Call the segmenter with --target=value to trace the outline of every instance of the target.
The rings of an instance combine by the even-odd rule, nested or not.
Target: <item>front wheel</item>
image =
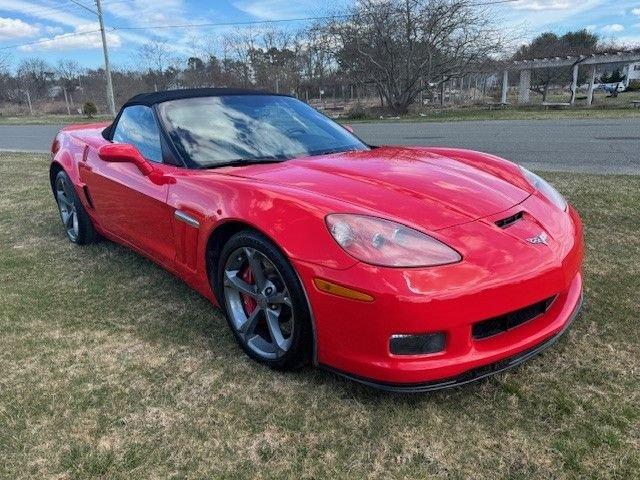
[[[58,205],[60,216],[68,238],[72,242],[81,245],[93,242],[96,238],[96,232],[90,219],[78,197],[70,178],[63,170],[56,175],[54,184],[56,201]]]
[[[236,339],[245,352],[252,358],[271,367],[286,370],[301,367],[309,361],[312,348],[312,332],[310,312],[303,289],[291,264],[275,245],[263,236],[253,231],[243,231],[234,235],[222,248],[217,274],[220,303]]]

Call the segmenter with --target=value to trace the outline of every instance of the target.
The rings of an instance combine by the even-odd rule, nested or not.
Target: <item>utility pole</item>
[[[68,115],[71,115],[70,107],[67,92],[67,90],[65,86],[62,86],[63,91],[64,95],[65,103]]]
[[[103,19],[101,4],[101,0],[95,0],[96,2],[97,12],[102,40],[105,66],[107,97],[108,105],[111,115],[115,117],[116,113],[110,65],[109,60],[107,43]]]
[[[104,25],[101,4],[101,0],[95,0],[97,11],[94,10],[88,7],[78,0],[70,0],[71,2],[92,13],[98,17],[101,35],[103,50],[105,65],[107,99],[109,111],[113,117],[116,113],[110,65],[108,54],[108,49]]]
[[[26,96],[31,117],[32,116],[34,116],[34,114],[31,99],[29,90],[27,89],[28,90],[24,90],[24,92]]]

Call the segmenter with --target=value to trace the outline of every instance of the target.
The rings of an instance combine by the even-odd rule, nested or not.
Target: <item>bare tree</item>
[[[268,90],[274,90],[280,92],[286,92],[295,91],[298,87],[300,82],[299,41],[290,31],[276,29],[269,25],[262,33],[257,35],[248,53],[253,81],[259,86]]]
[[[60,60],[55,67],[55,71],[59,79],[64,82],[68,82],[70,88],[77,80],[82,71],[82,69],[77,61],[73,60]]]
[[[336,56],[340,66],[352,78],[374,84],[393,112],[404,113],[422,90],[427,89],[462,73],[471,65],[498,51],[502,42],[487,13],[469,0],[361,0],[352,8],[349,19],[329,22],[325,30],[337,47]]]
[[[63,91],[68,113],[70,113],[70,108],[74,106],[73,93],[78,86],[78,80],[82,70],[78,63],[73,60],[60,60],[55,69],[61,88],[62,86]]]
[[[49,83],[53,76],[53,71],[49,64],[42,59],[33,57],[23,60],[19,65],[17,71],[17,75],[19,82],[19,86],[22,91],[27,92],[32,101],[46,96]]]
[[[253,82],[253,73],[251,67],[251,54],[256,48],[258,36],[258,32],[252,27],[248,27],[226,37],[224,43],[224,50],[231,52],[231,58],[225,58],[225,70],[231,74],[231,78],[235,78],[241,86],[250,86]]]
[[[11,63],[11,57],[9,53],[0,51],[0,74],[3,74],[7,72]]]
[[[172,50],[166,41],[161,41],[153,40],[144,44],[138,49],[137,56],[140,63],[150,78],[155,90],[162,90],[166,89],[172,84],[175,79],[176,73],[174,67],[177,62],[176,56],[170,53]]]

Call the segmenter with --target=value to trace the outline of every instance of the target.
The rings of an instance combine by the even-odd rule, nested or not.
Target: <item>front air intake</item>
[[[474,324],[472,328],[472,334],[474,339],[484,339],[510,330],[545,313],[553,302],[556,296],[553,296],[529,306],[500,316],[491,318]]]

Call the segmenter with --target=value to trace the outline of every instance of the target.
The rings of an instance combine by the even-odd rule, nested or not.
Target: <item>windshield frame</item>
[[[171,128],[167,123],[161,112],[159,107],[166,102],[160,102],[153,105],[152,109],[155,115],[164,139],[169,145],[172,154],[179,159],[186,168],[196,170],[207,170],[233,166],[239,166],[274,163],[280,163],[299,158],[303,158],[344,152],[357,151],[364,151],[374,148],[359,138],[351,131],[318,110],[292,95],[274,94],[262,92],[257,92],[254,94],[243,94],[242,97],[250,97],[254,96],[258,97],[273,96],[271,97],[293,99],[311,109],[318,115],[328,122],[337,126],[363,146],[362,150],[349,148],[333,148],[310,152],[307,152],[292,156],[286,156],[280,157],[272,156],[256,158],[239,158],[228,161],[221,162],[217,164],[203,165],[193,160],[175,140],[170,133]],[[231,95],[216,95],[197,97],[201,98],[232,97],[237,95],[229,94]]]

